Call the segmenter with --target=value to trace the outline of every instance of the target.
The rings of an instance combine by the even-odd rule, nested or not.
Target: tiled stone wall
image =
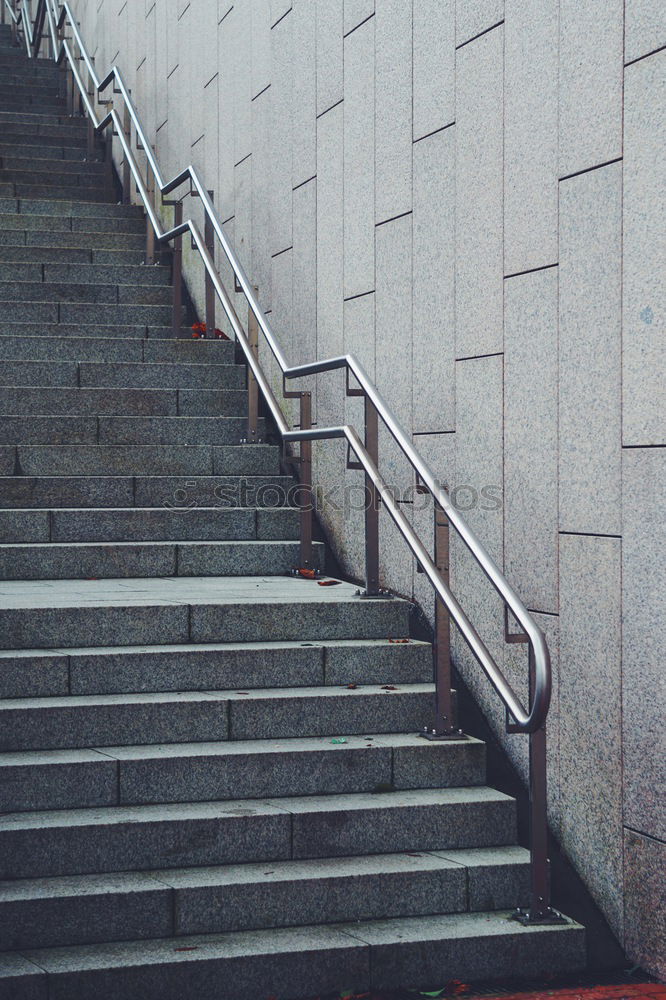
[[[126,77],[167,175],[192,161],[201,170],[290,360],[352,352],[359,356],[545,630],[553,653],[555,684],[549,732],[551,823],[631,957],[666,976],[663,874],[666,864],[665,764],[666,418],[664,277],[666,273],[666,10],[663,0],[84,0],[74,2],[101,70],[115,60]],[[452,554],[452,576],[458,593],[510,677],[524,690],[524,652],[501,642],[501,608],[458,545]],[[391,526],[383,523],[382,568],[385,583],[431,607],[431,598]],[[362,574],[362,515],[346,513],[339,496],[321,511],[347,570]],[[343,400],[340,373],[316,379],[316,415],[320,424],[361,418],[358,400]],[[344,448],[335,443],[315,449],[316,478],[323,486],[358,484],[359,473],[345,471]],[[457,641],[457,663],[500,733],[503,714],[478,669]],[[404,464],[382,439],[386,476],[402,491],[412,485]],[[525,741],[513,736],[506,743],[518,767],[525,769]],[[428,511],[413,509],[407,492],[404,509],[427,531]],[[188,254],[189,286],[200,300],[202,283]]]

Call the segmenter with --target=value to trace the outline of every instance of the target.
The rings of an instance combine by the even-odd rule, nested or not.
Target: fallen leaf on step
[[[198,950],[198,946],[191,946],[189,947],[183,947],[175,948],[174,951],[177,952],[187,952],[191,951]]]
[[[351,683],[346,686],[348,688],[346,689],[354,690],[358,688],[358,685],[355,683]]]
[[[408,638],[400,638],[396,639],[392,638],[389,638],[388,641],[391,644],[409,644],[411,640]]]
[[[390,685],[384,685],[383,687],[382,685],[382,690],[390,691],[394,691],[399,690],[396,686]]]
[[[316,571],[311,569],[302,568],[297,571],[299,576],[308,579],[314,579],[316,575]]]
[[[334,586],[339,585],[342,581],[332,580],[322,580],[317,582],[319,586]]]

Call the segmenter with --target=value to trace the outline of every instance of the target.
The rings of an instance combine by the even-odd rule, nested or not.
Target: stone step
[[[33,649],[37,640],[43,649],[80,647],[89,644],[114,646],[194,643],[300,641],[320,642],[331,639],[393,639],[409,636],[410,603],[392,598],[363,601],[354,585],[345,583],[323,588],[314,579],[266,577],[211,578],[207,577],[82,581],[7,581],[1,585],[3,606],[0,610],[0,649]]]
[[[5,580],[108,579],[147,577],[233,576],[274,575],[287,574],[299,566],[299,544],[295,541],[234,540],[209,542],[163,542],[65,543],[0,545],[0,576]],[[314,542],[313,567],[324,569],[324,545]]]
[[[9,509],[0,510],[0,539],[2,543],[110,541],[212,541],[252,539],[265,540],[285,540],[298,538],[299,510],[287,507],[272,509],[246,506],[242,508],[227,507],[187,509],[167,509],[164,503],[158,507],[31,510]]]
[[[65,264],[102,265],[107,264],[111,266],[144,266],[145,250],[98,250],[81,247],[74,247],[10,245],[0,243],[0,262],[22,262],[43,264],[56,263]],[[164,254],[162,259],[166,262],[168,255]],[[85,335],[82,330],[79,335]]]
[[[260,445],[185,446],[181,445],[26,445],[12,449],[2,448],[0,455],[7,476],[13,467],[15,473],[24,476],[192,476],[210,475],[237,476],[276,475],[279,471],[279,450],[276,446]]]
[[[66,279],[59,282],[45,281],[39,278],[35,281],[6,280],[0,269],[0,303],[18,303],[32,309],[37,303],[43,303],[52,308],[57,305],[82,304],[86,306],[101,304],[106,305],[153,305],[166,307],[169,317],[171,313],[172,289],[164,284],[113,284],[109,275],[109,283],[88,283],[76,284]],[[5,310],[4,318],[11,318]]]
[[[0,748],[3,752],[33,749],[55,749],[61,747],[84,747],[116,743],[135,743],[181,739],[209,741],[228,739],[228,699],[215,692],[192,692],[94,696],[78,698],[16,699],[0,704],[0,719],[4,722],[0,737]],[[10,771],[6,773],[10,784],[17,779],[10,762]],[[88,780],[95,779],[90,768]],[[10,752],[8,760],[14,759]]]
[[[53,416],[71,414],[84,416],[95,415],[113,415],[121,413],[137,415],[175,415],[179,413],[178,389],[131,389],[117,388],[111,391],[107,388],[49,387],[43,386],[3,387],[0,393],[0,409],[16,414],[34,414],[43,409]],[[232,404],[236,402],[236,392],[241,392],[244,401],[247,397],[245,390],[230,390]],[[30,377],[28,368],[24,375],[17,376],[25,381]],[[69,374],[69,367],[64,370]]]
[[[4,135],[0,135],[0,159],[4,160],[8,156],[14,156],[22,158],[51,159],[76,161],[80,166],[86,159],[87,151],[85,146],[66,146],[49,143],[37,138],[31,143],[29,135],[21,137],[19,143],[14,136],[14,141],[9,141],[9,136],[5,139]]]
[[[218,445],[242,443],[247,437],[247,419],[242,417],[188,417],[184,416],[166,417],[93,417],[34,415],[27,421],[25,415],[0,415],[0,444],[75,444],[163,444],[196,445],[210,441]],[[258,425],[259,436],[265,437],[265,422],[260,418]]]
[[[82,186],[50,183],[26,183],[13,180],[0,181],[0,197],[3,209],[8,212],[13,210],[6,200],[19,199],[76,199],[80,202],[95,204],[112,202],[113,198],[106,185],[96,185]]]
[[[0,477],[0,495],[5,508],[40,508],[161,507],[176,511],[210,507],[269,507],[294,506],[297,501],[296,487],[291,477],[278,475],[200,476],[187,477],[171,476],[110,476],[100,477],[64,475],[55,477],[41,476],[12,476]]]
[[[91,943],[215,933],[350,920],[387,919],[404,916],[502,909],[529,901],[529,853],[519,846],[445,851],[441,854],[386,854],[305,861],[274,861],[267,876],[266,863],[94,876],[74,876],[0,883],[0,942],[14,950]]]
[[[102,204],[91,204],[80,197],[65,199],[47,198],[24,198],[3,200],[2,207],[7,214],[16,214],[41,217],[72,219],[90,218],[101,219],[126,219],[143,222],[144,216],[143,211],[139,206],[122,204],[112,201]]]
[[[50,114],[67,116],[67,99],[54,96],[55,92],[49,89],[35,88],[30,88],[30,93],[24,93],[22,87],[20,94],[7,94],[7,88],[3,86],[0,90],[0,109],[11,113]]]
[[[127,250],[145,253],[145,235],[133,232],[99,231],[73,231],[75,232],[25,229],[11,228],[4,231],[0,224],[0,246],[8,244],[13,245],[85,249],[92,251]]]
[[[59,72],[52,62],[26,62],[21,58],[16,50],[1,49],[0,54],[0,77],[3,82],[3,88],[21,93],[24,87],[28,90],[39,89],[51,94],[58,94]]]
[[[435,851],[443,849],[514,845],[516,838],[516,801],[496,790],[482,787],[412,790],[381,794],[371,793],[316,795],[259,800],[247,799],[213,802],[101,807],[90,809],[15,813],[0,815],[0,879],[10,879],[107,872],[314,858],[342,857],[359,854]]]
[[[254,740],[266,743],[298,737],[335,737],[373,733],[420,732],[430,719],[434,685],[405,685],[392,691],[366,686],[355,689],[333,687],[257,689],[250,691],[234,691],[116,694],[17,699],[0,702],[0,765],[3,785],[18,795],[25,788],[21,809],[30,809],[31,796],[25,785],[34,779],[38,795],[41,782],[51,786],[57,779],[32,765],[19,774],[13,768],[21,766],[13,751],[114,747],[109,753],[124,756],[121,748],[141,743],[189,744],[171,755],[162,747],[153,748],[148,757],[135,749],[130,755],[127,767],[132,788],[121,801],[132,804],[256,797],[272,794],[313,794],[312,788],[305,792],[280,793],[277,784],[258,794],[235,788],[231,774],[223,775],[230,768],[239,780],[239,761],[229,763],[224,749],[216,744],[200,750],[188,745],[224,740]],[[271,769],[280,768],[280,756],[264,757],[253,765],[263,771],[263,787],[274,778]],[[418,755],[434,745],[413,735]],[[432,767],[427,784],[432,785],[437,766],[425,763],[424,768]],[[211,794],[215,788],[225,789],[224,794]],[[198,772],[206,778],[197,785]],[[156,785],[150,790],[151,774]]]
[[[412,639],[400,644],[382,638],[370,639],[245,643],[180,644],[142,647],[94,647],[64,650],[0,650],[0,698],[26,698],[59,695],[116,694],[161,691],[261,688],[283,686],[294,688],[328,685],[345,686],[350,683],[377,685],[430,683],[433,676],[432,650],[429,644]]]
[[[113,286],[170,286],[171,278],[170,268],[163,266],[91,264],[78,262],[74,263],[39,262],[7,262],[0,248],[0,282],[11,282],[56,284],[73,283],[75,287],[90,285]],[[124,301],[119,295],[118,301]]]
[[[119,305],[112,302],[102,303],[55,301],[26,301],[19,299],[0,301],[0,323],[6,320],[12,321],[18,315],[22,316],[26,323],[55,323],[62,322],[66,324],[109,324],[166,325],[170,322],[172,314],[172,305],[123,304]],[[133,295],[137,298],[137,291],[128,286],[129,290],[125,297],[131,299]],[[155,293],[159,293],[159,297],[163,297],[162,289],[149,289],[150,297]],[[18,284],[14,284],[11,289],[14,294],[21,288]],[[183,309],[183,319],[185,319],[185,309]]]
[[[85,149],[87,142],[87,125],[85,121],[73,119],[70,124],[64,125],[35,124],[24,121],[2,122],[2,132],[3,142],[16,141],[17,145],[36,145],[44,147],[55,146],[79,147]]]
[[[0,168],[12,172],[17,171],[26,172],[38,178],[42,178],[46,181],[55,174],[62,176],[65,183],[75,183],[84,184],[101,182],[96,178],[102,179],[106,176],[107,168],[103,161],[94,161],[86,160],[85,167],[83,171],[79,162],[49,157],[40,158],[31,156],[23,157],[10,154],[0,156]]]
[[[193,364],[185,362],[115,362],[111,363],[64,361],[53,362],[33,360],[14,361],[2,358],[0,362],[0,386],[11,387],[23,386],[44,388],[60,386],[64,387],[136,389],[173,389],[188,388],[194,391],[197,386],[208,389],[243,389],[247,373],[242,366],[233,364]],[[63,304],[62,309],[71,308]]]
[[[14,62],[10,65],[5,66],[1,77],[2,81],[0,87],[1,93],[9,95],[36,94],[53,95],[57,93],[60,74],[53,72],[53,66],[47,67],[41,59],[38,63],[19,65]],[[8,52],[3,47],[1,55],[6,56]],[[37,70],[33,73],[24,71]],[[45,74],[48,79],[43,79]],[[14,49],[10,54],[14,55]]]
[[[27,125],[37,130],[34,134],[40,134],[38,128],[45,126],[65,126],[72,129],[87,130],[87,124],[85,120],[71,118],[65,110],[62,114],[50,112],[39,113],[28,111],[17,112],[11,109],[3,109],[0,105],[0,125],[12,124]]]
[[[143,234],[146,227],[143,219],[134,213],[130,215],[116,210],[123,207],[112,205],[99,205],[82,202],[32,202],[48,206],[52,214],[44,212],[16,211],[17,204],[22,210],[23,202],[15,199],[5,199],[0,207],[3,211],[0,215],[0,226],[3,230],[32,231],[39,231],[41,239],[44,233],[91,232]],[[82,209],[90,209],[87,213]]]
[[[78,193],[88,189],[96,189],[105,190],[106,182],[106,176],[102,173],[84,174],[57,170],[57,165],[55,171],[49,171],[0,167],[0,182],[34,186],[45,187],[50,190],[54,187],[67,187]],[[70,193],[67,197],[73,200],[77,200],[77,193]],[[114,199],[108,196],[107,201],[111,201]],[[59,161],[53,161],[55,166]],[[58,197],[55,193],[52,197]]]
[[[110,362],[202,363],[233,364],[235,360],[235,344],[226,341],[145,340],[145,327],[126,328],[135,332],[133,336],[86,337],[82,336],[38,336],[4,335],[0,341],[0,352],[5,360],[34,360]],[[6,410],[6,403],[0,397],[0,413]],[[85,332],[86,326],[76,327],[77,332]]]
[[[116,388],[112,392],[108,388],[46,387],[28,387],[4,387],[0,393],[0,412],[8,411],[12,414],[35,413],[44,408],[51,415],[66,414],[95,415],[106,416],[120,413],[149,416],[153,415],[210,416],[228,416],[247,410],[247,394],[245,389],[214,390],[176,389],[130,389]]]
[[[430,788],[483,786],[485,779],[485,745],[472,739],[440,743],[428,742],[412,734],[386,732],[382,729],[370,736],[348,735],[336,744],[328,737],[282,738],[277,744],[271,739],[234,740],[231,732],[226,742],[172,743],[149,745],[110,747],[99,749],[62,749],[15,751],[0,754],[0,774],[3,790],[3,811],[10,812],[203,801],[315,795],[325,788],[328,794],[389,793],[393,791]],[[129,733],[136,727],[136,701],[127,696],[108,696],[97,714],[104,715],[103,733],[112,731],[113,715],[119,716],[118,704],[127,704],[127,717],[121,731]],[[145,694],[143,703],[149,706],[146,716],[156,715],[157,735],[166,728],[162,717]],[[416,713],[406,698],[407,720]],[[183,730],[177,711],[174,732]],[[200,731],[206,728],[205,718],[198,722]],[[386,711],[377,720],[389,719]],[[196,699],[187,703],[196,708]]]
[[[289,996],[292,1000],[338,992],[342,981],[357,995],[372,990],[420,989],[430,990],[453,977],[465,982],[503,977],[548,978],[585,969],[585,931],[579,924],[528,926],[509,920],[510,912],[405,917],[383,920],[246,931],[220,935],[196,936],[29,951],[22,957],[6,957],[4,981],[13,1000],[46,995],[47,983],[49,1000],[118,1000],[180,1000],[189,995],[201,1000],[235,1000],[239,997]]]

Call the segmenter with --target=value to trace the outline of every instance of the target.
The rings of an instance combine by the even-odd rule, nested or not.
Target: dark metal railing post
[[[364,596],[373,597],[380,595],[379,576],[379,497],[377,489],[367,473],[365,479],[365,570],[366,584]],[[366,395],[364,399],[365,413],[365,447],[374,465],[378,466],[378,416],[376,408]]]
[[[66,75],[67,99],[67,112],[70,117],[74,117],[74,101],[75,97],[74,84],[74,77],[70,67],[68,67]]]
[[[104,153],[105,175],[106,184],[108,189],[112,189],[114,181],[113,178],[113,125],[111,122],[104,131]]]
[[[96,132],[92,118],[88,115],[87,120],[87,153],[89,161],[93,161],[96,157],[95,154]],[[89,71],[88,75],[87,90],[90,103],[94,108],[95,102],[95,91],[94,82]]]
[[[131,174],[130,169],[129,158],[126,153],[123,160],[122,192],[123,202],[126,205],[131,203]],[[131,148],[131,120],[128,107],[125,105],[123,117],[123,133],[128,147]]]
[[[547,801],[546,730],[544,726],[529,736],[530,793],[530,827],[531,883],[530,918],[531,922],[543,920],[551,915],[548,852]]]
[[[206,268],[205,275],[205,310],[206,332],[208,338],[213,338],[215,329],[216,298],[214,286],[210,275]],[[204,243],[214,261],[215,255],[215,235],[212,221],[206,211],[204,229]],[[213,191],[209,191],[209,197],[213,200]]]
[[[453,706],[451,684],[450,618],[448,610],[440,599],[436,597],[435,608],[435,635],[434,648],[436,688],[435,728],[436,735],[450,735],[454,730]],[[437,503],[434,503],[434,548],[435,562],[447,586],[449,582],[450,552],[450,535],[448,519]]]
[[[434,634],[432,648],[436,690],[435,697],[434,722],[430,728],[426,727],[421,734],[426,739],[436,741],[462,738],[462,733],[455,726],[451,676],[450,614],[440,597],[436,594],[435,601]],[[450,529],[448,517],[435,500],[434,505],[434,561],[445,583],[449,585],[450,551]]]
[[[146,212],[146,241],[145,264],[151,266],[155,264],[155,234],[150,217]],[[146,170],[146,187],[150,203],[154,206],[154,200],[155,180],[149,161]]]
[[[299,557],[300,569],[314,569],[313,562],[313,504],[312,481],[312,443],[308,441],[300,441],[300,486],[299,493],[300,515],[300,544]],[[311,392],[301,392],[300,397],[300,429],[305,430],[310,430],[312,426],[311,411]]]
[[[545,721],[540,728],[529,734],[529,829],[530,865],[530,903],[528,908],[518,908],[512,916],[525,925],[534,924],[563,924],[567,922],[562,915],[551,907],[548,849],[547,798],[547,737]],[[531,643],[528,648],[529,678],[529,701],[531,705],[536,682],[534,654]],[[505,637],[507,642],[526,642],[528,637],[523,633],[509,633],[508,616],[505,611]],[[507,717],[507,733],[519,731]]]
[[[178,235],[173,242],[172,275],[172,333],[174,338],[180,338],[182,320],[182,235]],[[174,228],[182,224],[183,218],[183,206],[182,201],[177,201],[174,206]]]
[[[259,397],[258,384],[250,368],[248,368],[248,422],[247,439],[248,443],[258,443],[258,407]],[[248,312],[248,341],[251,351],[255,358],[258,358],[258,321],[251,306]],[[254,292],[258,292],[256,286]]]

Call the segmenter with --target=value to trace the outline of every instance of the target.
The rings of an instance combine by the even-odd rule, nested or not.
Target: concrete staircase
[[[85,122],[65,117],[55,68],[10,49],[8,31],[0,31],[0,578],[0,999],[11,1000],[294,998],[340,990],[403,985],[438,988],[448,980],[574,970],[584,963],[584,930],[577,925],[526,928],[508,918],[510,909],[528,901],[528,853],[516,843],[516,803],[485,784],[485,745],[473,739],[429,744],[414,735],[431,716],[433,688],[431,648],[409,637],[410,605],[399,599],[361,602],[349,583],[328,588],[286,575],[297,562],[297,512],[290,508],[277,445],[242,446],[247,379],[230,343],[170,339],[170,269],[142,265],[144,221],[138,208],[114,204],[101,164],[85,162]]]

